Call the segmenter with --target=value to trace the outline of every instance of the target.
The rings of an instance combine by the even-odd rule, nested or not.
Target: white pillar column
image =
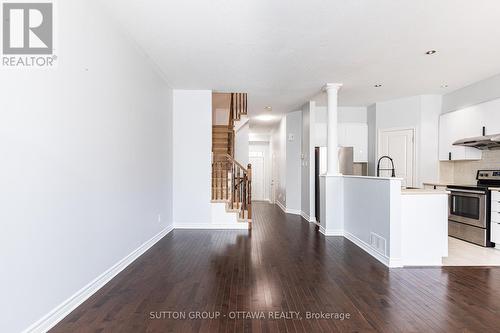
[[[327,112],[328,119],[327,126],[327,137],[328,143],[327,150],[328,154],[327,159],[327,175],[339,175],[338,144],[338,91],[343,85],[339,83],[329,83],[325,85],[324,90],[327,94],[328,99]]]

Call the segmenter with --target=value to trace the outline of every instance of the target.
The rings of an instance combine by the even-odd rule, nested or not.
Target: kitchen
[[[500,244],[500,208],[500,187],[498,173],[500,169],[500,150],[496,150],[500,125],[500,99],[487,96],[484,101],[476,97],[472,102],[463,98],[483,85],[500,82],[497,77],[446,95],[423,95],[382,102],[367,107],[366,118],[350,115],[350,110],[360,113],[359,108],[339,107],[339,146],[353,147],[353,174],[366,178],[377,177],[377,159],[387,154],[393,160],[396,178],[401,179],[403,201],[407,201],[410,193],[421,196],[446,193],[445,215],[439,219],[444,220],[447,239],[441,241],[447,244],[447,251],[443,251],[442,265],[459,266],[500,265],[500,251],[494,247],[496,242]],[[314,143],[320,147],[326,144],[326,124],[325,119],[326,108],[318,103]],[[379,175],[383,178],[392,178],[391,160],[383,159],[379,166]],[[488,187],[481,194],[468,192],[466,197],[463,190],[476,191],[478,187]],[[371,238],[365,238],[365,248],[372,247]],[[422,242],[409,237],[406,241]],[[345,127],[356,129],[344,131]],[[442,230],[442,220],[438,229]]]

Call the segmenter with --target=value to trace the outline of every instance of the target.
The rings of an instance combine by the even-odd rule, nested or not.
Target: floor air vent
[[[374,249],[381,254],[386,255],[386,239],[375,233],[371,233],[370,236],[370,246]]]

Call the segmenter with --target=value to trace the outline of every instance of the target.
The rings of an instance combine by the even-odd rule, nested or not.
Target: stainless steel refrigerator
[[[344,175],[354,175],[353,168],[353,158],[354,154],[353,147],[339,147],[338,151],[339,161],[339,172]],[[327,147],[319,147],[319,158],[320,162],[319,175],[327,173]]]

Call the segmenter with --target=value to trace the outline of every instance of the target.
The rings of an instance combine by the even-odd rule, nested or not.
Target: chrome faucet
[[[377,177],[380,177],[380,170],[391,170],[391,177],[396,177],[395,173],[395,169],[393,159],[390,157],[386,155],[380,157],[377,164]],[[390,160],[392,167],[393,168],[387,169],[380,169],[380,164],[382,159],[386,158]]]

